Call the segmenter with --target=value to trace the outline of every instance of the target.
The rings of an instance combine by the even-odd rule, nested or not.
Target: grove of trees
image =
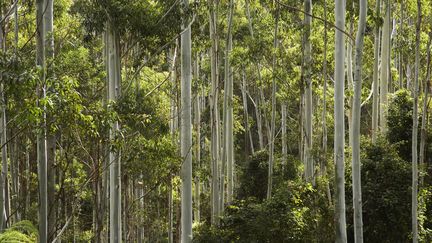
[[[432,242],[432,128],[429,124],[431,82],[432,4],[430,0],[223,0],[4,0],[0,5],[0,242],[259,242]]]

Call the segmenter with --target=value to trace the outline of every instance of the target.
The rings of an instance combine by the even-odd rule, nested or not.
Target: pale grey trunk
[[[276,16],[275,20],[274,39],[273,50],[273,57],[272,70],[273,74],[272,83],[272,96],[271,103],[272,107],[271,120],[270,130],[269,143],[269,153],[268,174],[267,195],[267,199],[270,199],[272,195],[273,176],[274,158],[274,148],[275,134],[276,100],[277,85],[276,82],[276,56],[278,45],[278,36],[277,38],[278,33],[279,11],[279,5],[277,4]]]
[[[37,134],[37,151],[38,169],[39,191],[39,242],[48,242],[48,224],[47,219],[48,215],[47,198],[47,148],[46,132],[45,107],[41,107],[43,114],[39,123],[40,130]],[[45,30],[43,22],[43,17],[46,4],[45,0],[36,0],[36,24],[37,28],[36,35],[37,39],[36,43],[37,47],[37,58],[36,62],[41,70],[40,82],[37,91],[38,98],[45,98],[45,65]]]
[[[373,93],[372,116],[372,142],[375,143],[377,138],[379,118],[379,79],[378,81],[379,74],[380,42],[380,28],[377,22],[375,28],[374,51],[374,55],[373,78]],[[375,16],[380,16],[380,9],[381,1],[377,0],[375,10]]]
[[[119,148],[111,148],[109,152],[109,178],[110,176],[109,185],[110,191],[109,195],[110,201],[110,212],[109,216],[110,228],[110,242],[113,243],[121,242],[122,233],[121,202],[121,191],[120,154]],[[119,42],[117,34],[112,23],[108,22],[107,24],[106,37],[106,45],[108,49],[108,102],[115,102],[120,93],[120,86],[121,80],[120,67]],[[110,141],[114,140],[119,130],[119,125],[118,121],[114,121],[111,125],[110,131],[109,133]]]
[[[269,143],[270,131],[270,126],[268,121],[267,114],[265,109],[266,103],[263,86],[264,82],[261,76],[261,65],[258,60],[258,63],[256,64],[257,68],[258,82],[259,80],[258,87],[258,91],[259,109],[260,115],[261,125],[266,127],[265,128],[267,133],[267,144]],[[261,131],[261,135],[263,139],[263,148],[266,146],[264,142],[264,137],[262,133],[262,128]]]
[[[430,78],[430,69],[431,59],[430,61],[431,55],[430,57],[431,45],[432,31],[430,32],[429,33],[429,38],[427,46],[427,67],[426,76],[423,86],[424,84],[423,90],[424,93],[422,115],[421,132],[419,158],[419,162],[421,171],[425,171],[426,169],[425,154],[425,150],[427,135],[426,127],[428,122],[427,118],[428,116],[429,91],[430,86],[429,82]],[[424,177],[421,172],[420,177],[420,183],[422,186],[424,178]]]
[[[352,178],[353,196],[354,218],[354,237],[356,243],[363,243],[363,231],[362,208],[361,181],[360,145],[361,98],[362,78],[362,64],[364,40],[367,11],[367,0],[360,0],[360,13],[355,45],[355,57],[354,86],[354,94],[352,112],[352,153]]]
[[[56,138],[54,134],[47,128],[47,173],[48,179],[47,183],[48,203],[48,238],[51,239],[55,236],[56,222],[56,211],[55,204],[56,206],[55,193],[55,162]],[[47,5],[44,17],[44,22],[46,34],[46,54],[49,64],[47,71],[47,79],[54,79],[53,69],[54,53],[53,10],[53,4],[54,0],[45,0]],[[52,91],[52,88],[49,88],[48,91]]]
[[[335,42],[335,61],[334,110],[335,133],[334,147],[335,169],[335,180],[336,184],[335,199],[336,197],[335,206],[336,234],[336,242],[338,243],[347,242],[345,206],[345,179],[344,156],[344,138],[345,134],[344,121],[344,66],[345,47],[344,49],[345,37],[343,31],[345,28],[345,0],[335,0],[335,16],[337,31],[336,29]]]
[[[404,56],[402,51],[400,49],[399,54],[399,61],[398,65],[399,77],[399,84],[401,90],[403,87],[403,66]],[[404,1],[401,1],[400,4],[400,25],[399,30],[402,34],[404,30],[403,28],[404,28],[403,24],[405,16],[404,15]]]
[[[327,144],[328,140],[327,135],[327,46],[328,42],[327,25],[327,4],[326,0],[324,0],[324,21],[325,19],[324,26],[325,30],[324,31],[324,49],[323,54],[324,58],[323,65],[323,81],[324,85],[323,90],[323,98],[322,121],[322,131],[323,135],[322,142],[323,157],[323,161],[321,165],[321,174],[326,176],[327,172]],[[332,205],[332,199],[329,182],[326,180],[326,192],[329,205]]]
[[[282,102],[281,107],[281,123],[282,129],[281,127],[282,133],[282,138],[281,136],[282,144],[282,168],[285,169],[287,165],[288,161],[287,162],[288,157],[287,138],[287,124],[286,120],[287,114],[287,106],[285,102]]]
[[[1,133],[0,142],[5,145],[1,148],[2,154],[2,158],[0,178],[0,208],[1,212],[0,219],[0,232],[2,232],[6,226],[6,222],[8,215],[8,190],[7,175],[8,171],[7,170],[7,155],[6,150],[7,152],[6,139],[7,141],[6,132],[6,115],[4,93],[4,85],[2,81],[0,85],[1,112],[0,117]],[[0,27],[0,47],[2,52],[6,52],[6,36],[3,36],[4,32],[2,24]],[[4,17],[2,14],[3,12],[1,6],[0,8],[0,18]],[[2,79],[1,75],[0,79]]]
[[[312,155],[313,134],[312,133],[312,117],[313,113],[312,102],[312,97],[311,60],[311,46],[310,39],[312,16],[312,0],[305,0],[304,3],[305,18],[304,23],[305,27],[304,32],[304,73],[305,93],[304,100],[305,98],[304,113],[305,124],[304,131],[304,154],[305,174],[305,178],[307,182],[314,183],[314,163]]]
[[[388,93],[389,71],[389,61],[390,31],[390,5],[389,0],[386,0],[386,14],[384,18],[384,23],[382,31],[381,53],[380,86],[380,115],[379,124],[380,130],[384,135],[387,131],[387,124],[388,102],[388,96],[387,98]]]
[[[196,168],[201,168],[201,129],[200,125],[201,121],[201,101],[199,81],[198,81],[196,86],[196,96],[194,105],[195,119],[195,158]],[[195,185],[195,196],[194,201],[195,205],[194,210],[194,222],[200,222],[200,200],[201,188],[199,175],[197,174],[194,179]],[[200,67],[199,59],[199,55],[197,54],[195,65],[195,77],[197,81],[200,77],[199,71]]]
[[[210,0],[209,1],[209,5],[210,11],[209,15],[210,20],[209,23],[210,28],[211,50],[210,54],[211,62],[211,89],[210,102],[211,138],[211,172],[212,176],[211,181],[211,221],[212,225],[217,225],[219,221],[218,219],[219,215],[219,152],[219,129],[218,86],[218,41],[217,36],[218,10],[217,1],[216,5]]]
[[[354,84],[353,77],[353,61],[352,57],[353,51],[353,45],[355,44],[350,41],[346,43],[347,48],[346,53],[346,74],[347,78],[348,90],[353,90],[353,82]],[[353,133],[352,124],[353,102],[353,97],[349,95],[348,102],[348,108],[346,113],[348,122],[349,140],[349,147],[352,148],[352,141]],[[351,19],[349,21],[350,28],[349,32],[352,36],[354,32],[354,21],[355,20]]]
[[[252,19],[250,12],[250,5],[249,0],[245,0],[246,9],[246,13],[248,20],[248,25],[250,33],[252,38],[254,38],[254,34],[253,30]]]
[[[253,154],[255,153],[252,135],[249,125],[249,121],[248,104],[247,100],[248,100],[247,92],[247,87],[245,70],[243,68],[242,73],[242,84],[241,89],[242,93],[243,107],[245,123],[245,140],[249,139],[249,142],[252,155]],[[248,142],[245,142],[245,147],[247,143]]]
[[[177,44],[176,47],[172,50],[171,54],[171,66],[170,66],[172,91],[171,92],[171,110],[170,131],[172,138],[173,144],[177,145],[178,143],[176,136],[176,132],[178,128],[178,122],[177,101],[176,103],[177,95],[177,74],[176,70],[177,50]],[[170,175],[169,183],[168,196],[168,243],[174,243],[173,232],[173,222],[174,218],[173,211],[174,206],[173,205],[172,180],[172,175]],[[141,242],[144,242],[144,234],[143,225],[138,230],[138,234],[141,239]]]
[[[232,72],[230,64],[230,55],[232,47],[232,28],[234,5],[234,1],[230,0],[229,5],[228,26],[226,43],[225,58],[225,67],[224,100],[224,145],[223,158],[224,158],[227,170],[227,204],[231,203],[233,198],[234,176],[234,156],[233,151],[234,147],[233,138],[233,83]],[[224,184],[223,175],[222,173],[222,185]],[[223,209],[224,202],[222,200],[221,204]],[[223,185],[221,191],[223,194]]]
[[[192,122],[191,115],[192,111],[191,100],[191,27],[189,22],[190,20],[183,15],[182,22],[181,49],[181,123],[180,121],[181,156],[183,160],[180,173],[181,185],[181,242],[186,243],[192,242]],[[189,0],[183,0],[184,14],[189,8]]]
[[[413,88],[412,92],[413,100],[413,113],[412,117],[413,121],[412,134],[412,192],[412,228],[413,242],[417,243],[419,239],[418,228],[418,146],[418,104],[419,82],[419,76],[420,54],[420,30],[422,18],[421,15],[421,1],[417,0],[417,17],[416,32],[415,55],[415,75]]]

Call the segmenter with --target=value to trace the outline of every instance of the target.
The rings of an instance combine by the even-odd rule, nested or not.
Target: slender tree
[[[211,46],[210,54],[211,62],[211,83],[210,106],[211,111],[210,115],[211,125],[211,158],[212,162],[211,171],[212,176],[211,181],[211,221],[213,225],[218,224],[219,210],[220,209],[219,202],[220,195],[219,190],[219,121],[218,94],[219,96],[218,87],[218,80],[219,76],[218,69],[218,39],[217,35],[218,11],[218,0],[215,4],[213,0],[209,0],[209,19]]]
[[[304,0],[304,34],[303,38],[304,46],[304,65],[303,70],[305,88],[304,103],[304,125],[304,151],[305,177],[307,182],[314,182],[314,164],[312,154],[312,146],[313,142],[312,137],[312,116],[313,112],[312,103],[312,92],[311,65],[312,61],[311,54],[311,45],[310,40],[312,17],[312,0]]]
[[[121,241],[122,234],[121,199],[121,184],[120,161],[120,153],[119,148],[111,148],[109,154],[109,178],[110,176],[109,185],[110,190],[109,194],[110,202],[109,201],[110,208],[109,212],[110,232],[110,242],[112,243]],[[106,33],[106,43],[108,58],[107,62],[108,66],[108,74],[107,78],[108,84],[108,96],[107,98],[108,102],[115,102],[120,94],[121,75],[120,72],[120,63],[119,42],[118,35],[112,22],[107,22]],[[117,120],[111,123],[109,135],[111,141],[115,140],[117,134],[119,130],[119,124]]]
[[[419,82],[419,76],[420,54],[420,34],[422,17],[421,14],[421,0],[417,0],[417,17],[416,30],[415,53],[415,75],[413,88],[412,92],[413,100],[413,112],[412,117],[413,121],[412,132],[412,193],[412,228],[413,242],[417,243],[419,239],[418,230],[418,146],[418,104]]]
[[[180,134],[181,142],[181,156],[183,159],[180,176],[181,180],[181,242],[187,243],[192,241],[192,122],[191,115],[192,111],[191,100],[191,38],[191,25],[188,18],[185,15],[189,8],[189,0],[183,0],[183,14],[182,23],[181,46],[181,120],[180,124],[181,126]]]
[[[375,21],[374,54],[373,79],[373,93],[372,116],[372,142],[375,143],[377,138],[379,115],[379,79],[378,81],[379,73],[379,60],[380,54],[379,50],[380,44],[380,27],[377,20]],[[375,8],[375,16],[380,16],[381,1],[377,0]]]
[[[47,220],[48,216],[47,203],[47,153],[46,146],[47,148],[46,132],[45,107],[40,107],[43,111],[39,124],[40,130],[37,134],[37,151],[38,167],[39,189],[39,242],[47,242],[48,238],[48,224]],[[46,2],[45,0],[36,0],[36,23],[37,29],[36,33],[37,41],[37,55],[36,62],[41,71],[39,86],[37,90],[39,100],[46,97],[45,88],[45,27],[43,23],[44,13]]]
[[[223,157],[225,161],[227,168],[227,203],[229,204],[233,199],[234,177],[234,152],[233,129],[233,82],[232,71],[230,63],[230,55],[232,47],[232,28],[234,5],[234,1],[230,0],[229,3],[228,26],[226,42],[225,57],[225,66],[224,101],[224,146]],[[222,177],[221,182],[222,186],[224,182]],[[223,185],[221,191],[223,194]],[[223,208],[223,202],[221,202],[222,206]]]
[[[335,205],[336,235],[336,243],[342,243],[347,242],[345,207],[345,186],[344,147],[345,146],[344,139],[345,134],[344,119],[344,74],[345,38],[343,32],[345,28],[345,0],[335,0],[335,17],[337,30],[335,36],[335,66],[334,103],[334,125],[335,129],[334,134],[335,138],[334,143],[335,173],[336,190],[335,195],[336,200]]]
[[[200,68],[199,64],[200,58],[198,53],[197,55],[195,65],[195,70],[194,74],[197,81],[196,86],[196,92],[194,106],[194,111],[195,133],[195,157],[196,169],[201,167],[201,109],[201,88],[198,80],[199,80],[200,76],[199,72]],[[200,222],[200,201],[201,187],[200,178],[198,174],[196,174],[194,180],[195,186],[194,197],[194,205],[195,203],[194,212],[194,222]]]
[[[363,243],[363,231],[362,208],[361,181],[360,145],[360,128],[361,106],[362,71],[362,63],[364,39],[366,22],[367,8],[367,0],[360,0],[360,13],[357,34],[356,33],[355,54],[354,87],[354,94],[352,112],[352,172],[354,219],[354,236],[356,243]]]
[[[48,203],[48,236],[51,240],[55,235],[56,211],[55,204],[56,206],[55,193],[55,170],[54,166],[55,164],[56,138],[54,133],[53,135],[52,129],[47,129],[47,173],[48,179],[47,183]],[[54,26],[53,22],[54,18],[53,7],[54,0],[45,0],[47,5],[44,16],[44,23],[46,34],[46,56],[48,61],[47,74],[47,78],[53,81],[55,77],[53,73],[54,68]],[[47,91],[53,91],[51,84]]]
[[[419,162],[421,170],[425,170],[425,149],[427,137],[427,133],[426,128],[428,122],[427,120],[428,114],[429,94],[430,84],[431,62],[431,49],[432,35],[432,31],[430,32],[429,33],[429,38],[427,46],[427,59],[426,57],[427,68],[425,80],[423,84],[423,92],[424,96],[423,101],[422,117],[421,128],[420,143],[419,158]],[[420,176],[420,183],[423,184],[423,182],[424,176]]]
[[[387,133],[387,124],[388,102],[388,96],[387,98],[388,93],[389,73],[389,62],[390,30],[390,0],[385,0],[385,8],[386,14],[384,18],[384,22],[382,30],[381,53],[381,58],[380,81],[380,111],[379,126],[382,133]]]
[[[273,57],[272,70],[273,68],[272,89],[272,96],[271,103],[272,107],[271,122],[270,129],[269,144],[270,148],[269,155],[268,174],[268,178],[267,199],[270,199],[272,195],[273,178],[274,156],[274,152],[275,130],[276,104],[276,93],[277,89],[276,78],[276,56],[278,44],[278,39],[277,34],[278,36],[279,13],[279,4],[276,3],[276,9],[275,27],[274,32]]]

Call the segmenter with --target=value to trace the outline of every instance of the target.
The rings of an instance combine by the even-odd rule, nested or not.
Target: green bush
[[[398,145],[392,145],[381,137],[374,145],[369,141],[362,141],[362,158],[361,156],[362,169],[361,173],[362,185],[363,216],[364,238],[364,242],[408,242],[411,232],[411,165],[399,157],[397,149]],[[351,178],[350,166],[347,166],[346,195],[348,234],[349,240],[353,240],[353,218]]]
[[[24,220],[19,222],[18,222],[13,225],[4,232],[5,233],[0,234],[0,243],[4,242],[5,243],[32,243],[37,242],[38,235],[38,231],[29,220]]]

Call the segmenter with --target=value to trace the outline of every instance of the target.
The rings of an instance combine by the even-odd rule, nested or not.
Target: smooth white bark
[[[422,18],[421,15],[421,1],[417,0],[417,17],[416,32],[415,55],[415,75],[413,88],[412,92],[413,100],[413,112],[412,117],[413,121],[412,132],[412,190],[412,227],[413,243],[417,243],[419,239],[418,224],[418,139],[418,104],[419,82],[419,76],[420,54],[420,30]]]
[[[183,159],[180,175],[181,183],[181,243],[187,243],[192,242],[192,119],[191,88],[192,73],[191,66],[191,28],[188,18],[183,17],[182,22],[181,49],[181,113],[180,132],[181,156]],[[189,0],[184,0],[183,3],[184,10],[189,9]]]
[[[380,115],[379,124],[380,130],[384,135],[387,131],[387,124],[388,102],[388,94],[389,72],[389,57],[390,35],[390,5],[389,0],[386,0],[386,14],[384,18],[384,22],[382,30],[381,55],[380,81]]]
[[[225,70],[224,97],[224,152],[223,150],[224,156],[223,157],[225,161],[227,170],[227,204],[231,203],[233,199],[234,177],[234,158],[233,127],[233,82],[232,71],[230,63],[230,55],[232,47],[232,28],[234,5],[234,1],[230,0],[229,2],[228,25],[226,42],[225,57]],[[221,183],[224,184],[223,178]],[[221,202],[222,206],[223,211],[223,202]],[[223,186],[221,190],[223,194]]]
[[[374,51],[374,55],[373,78],[373,93],[372,116],[372,142],[375,143],[377,138],[378,129],[379,115],[379,79],[378,81],[379,74],[380,42],[380,28],[377,22],[375,28]],[[380,8],[381,2],[380,0],[376,0],[375,12],[375,16],[379,16],[380,12]]]
[[[312,76],[311,65],[312,61],[311,52],[311,47],[310,38],[312,18],[312,0],[304,0],[304,10],[307,14],[304,15],[304,81],[305,85],[304,108],[304,147],[305,145],[304,152],[305,178],[307,182],[314,183],[314,163],[312,155],[313,134],[312,131],[312,117],[313,113],[312,102],[312,81],[311,74]]]
[[[47,205],[47,160],[46,139],[45,108],[41,107],[43,110],[43,114],[39,123],[40,130],[37,134],[37,150],[38,168],[39,190],[39,242],[47,242],[48,238],[47,233],[48,222],[47,221],[48,214]],[[44,98],[46,94],[45,91],[45,42],[45,30],[43,22],[43,17],[46,1],[42,0],[37,0],[36,5],[36,17],[37,29],[36,33],[37,41],[37,58],[36,62],[41,70],[40,84],[38,88],[38,98]]]
[[[271,120],[270,128],[269,145],[269,153],[268,174],[268,178],[267,199],[270,199],[272,195],[273,176],[274,158],[274,152],[275,132],[275,128],[276,106],[276,93],[277,89],[276,78],[276,56],[278,45],[278,36],[277,38],[278,33],[279,11],[279,5],[277,4],[275,23],[274,35],[273,54],[272,73],[273,71],[272,86],[272,94],[271,103],[272,107]]]
[[[219,189],[219,118],[218,111],[219,113],[218,102],[218,79],[219,75],[218,70],[218,43],[217,34],[218,12],[217,14],[218,6],[212,2],[214,1],[209,0],[209,6],[210,10],[209,17],[210,37],[212,44],[210,53],[211,65],[211,84],[210,105],[211,113],[210,111],[211,129],[211,172],[212,176],[211,181],[211,221],[212,225],[217,225],[219,220],[219,208],[220,210],[219,201],[220,196]]]
[[[109,152],[109,178],[110,176],[109,185],[110,191],[109,195],[110,203],[109,219],[110,225],[110,242],[113,243],[121,242],[122,233],[121,202],[121,184],[120,161],[120,151],[116,148],[111,148]],[[120,94],[120,85],[121,81],[119,51],[119,41],[116,32],[112,23],[108,22],[107,25],[106,36],[106,45],[108,57],[107,63],[108,65],[108,75],[107,79],[108,83],[108,96],[107,98],[108,102],[115,102]],[[118,121],[114,121],[111,125],[109,136],[111,141],[114,140],[119,130],[119,125]]]
[[[335,30],[335,68],[334,103],[334,119],[335,135],[334,148],[336,189],[335,215],[336,225],[336,243],[343,243],[347,242],[345,206],[345,179],[344,156],[344,138],[345,134],[344,119],[344,84],[345,82],[344,75],[345,37],[342,32],[345,28],[345,9],[346,7],[345,0],[335,0],[335,17],[337,30]]]
[[[360,143],[361,99],[362,77],[362,64],[364,40],[367,11],[367,0],[360,0],[360,13],[355,45],[355,54],[354,87],[354,92],[352,112],[352,153],[352,178],[353,196],[354,218],[354,237],[356,243],[363,243],[363,231],[362,208],[361,179]]]

